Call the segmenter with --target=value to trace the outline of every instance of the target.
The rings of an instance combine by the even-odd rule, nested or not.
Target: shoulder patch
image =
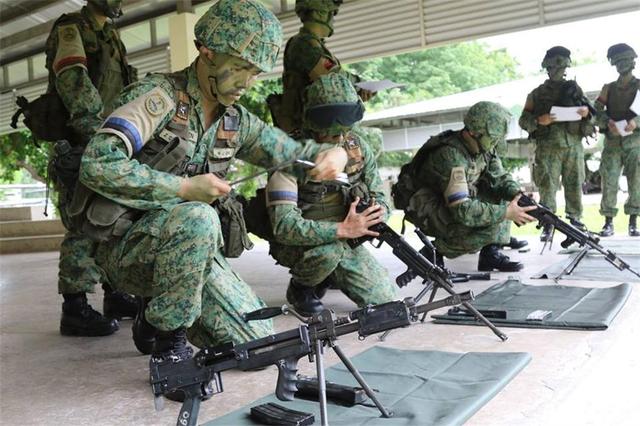
[[[160,125],[162,121],[175,107],[175,102],[164,90],[159,87],[155,87],[150,91],[145,93],[132,100],[132,101],[117,108],[111,114],[105,121],[97,133],[108,133],[113,134],[122,139],[126,146],[130,157],[141,150],[146,143],[153,135]]]
[[[444,194],[445,200],[448,206],[454,206],[460,204],[469,198],[469,190],[464,167],[461,166],[455,167],[451,170],[449,182]]]
[[[290,174],[280,171],[276,171],[269,179],[266,189],[266,199],[267,207],[278,205],[297,205],[298,197],[298,186],[295,178]]]
[[[87,69],[87,60],[81,36],[77,25],[73,24],[59,25],[57,29],[58,43],[56,53],[53,63],[53,69],[57,77],[63,71],[72,67],[79,66]]]

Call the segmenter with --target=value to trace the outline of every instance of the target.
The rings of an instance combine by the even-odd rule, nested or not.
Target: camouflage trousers
[[[333,278],[336,286],[350,299],[359,306],[389,302],[396,299],[397,287],[390,279],[387,271],[371,254],[365,247],[360,246],[352,250],[345,240],[313,247],[291,246],[271,243],[270,253],[279,264],[289,268],[293,279],[303,285],[314,287],[329,277]]]
[[[190,342],[199,347],[221,344],[227,342],[241,343],[274,333],[272,320],[244,322],[240,315],[266,306],[262,300],[255,295],[248,285],[233,271],[221,252],[223,241],[218,215],[209,205],[197,202],[189,202],[176,205],[166,210],[149,211],[136,222],[123,238],[100,244],[97,258],[119,290],[136,295],[152,298],[145,312],[148,322],[161,330],[174,330],[181,327],[187,327]]]
[[[58,279],[58,294],[87,293],[94,293],[96,283],[109,283],[106,274],[96,263],[94,258],[97,248],[97,243],[77,231],[69,219],[66,210],[72,198],[72,192],[67,190],[64,186],[57,184],[58,196],[58,209],[63,224],[67,230],[60,247]]]
[[[624,205],[624,213],[628,215],[640,215],[640,133],[636,132],[625,137],[606,137],[599,170],[602,178],[602,196],[600,206],[600,214],[607,217],[615,217],[618,211],[617,204],[618,185],[621,172],[626,176],[628,189],[628,197]]]
[[[533,172],[533,179],[540,192],[540,202],[554,212],[556,211],[556,194],[560,187],[560,181],[564,189],[565,201],[566,205],[565,210],[568,215],[577,219],[581,217],[583,209],[582,204],[582,184],[585,180],[584,157],[584,150],[581,142],[567,147],[549,146],[549,144],[537,144]]]

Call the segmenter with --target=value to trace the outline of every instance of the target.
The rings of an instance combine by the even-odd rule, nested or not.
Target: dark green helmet
[[[618,62],[622,60],[629,59],[636,59],[637,55],[633,48],[628,45],[624,43],[620,43],[610,46],[607,52],[607,57],[611,64],[614,65]]]
[[[95,7],[106,16],[112,19],[122,16],[122,0],[88,0],[88,3],[91,4]]]
[[[505,138],[511,116],[507,110],[497,103],[486,101],[482,101],[475,104],[469,109],[464,118],[464,122],[465,128],[474,133],[476,139],[484,151],[489,151]]]
[[[206,13],[196,23],[194,32],[197,42],[213,51],[241,58],[255,66],[263,72],[269,72],[273,67],[282,44],[282,29],[279,21],[274,14],[259,2],[251,0],[221,0],[208,9]]]
[[[297,15],[301,17],[306,11],[313,11],[326,12],[330,13],[337,14],[338,10],[340,6],[343,2],[343,0],[296,0],[295,7],[295,11]]]
[[[303,129],[336,135],[348,129],[362,119],[364,112],[364,106],[350,80],[342,74],[333,72],[322,76],[310,85],[305,91],[304,100]]]
[[[565,68],[571,66],[570,50],[562,46],[555,46],[547,50],[542,62],[542,68],[562,67]]]

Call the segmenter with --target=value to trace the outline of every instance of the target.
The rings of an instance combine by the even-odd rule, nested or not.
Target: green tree
[[[0,136],[0,180],[5,183],[27,183],[30,179],[41,182],[45,182],[47,174],[46,172],[49,153],[52,148],[50,144],[44,143],[36,144],[28,130],[20,131]],[[29,178],[26,178],[18,171],[25,170],[29,173]]]

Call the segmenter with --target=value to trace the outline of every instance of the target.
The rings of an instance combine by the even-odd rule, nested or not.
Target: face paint
[[[207,55],[200,55],[203,65],[199,79],[201,86],[206,82],[205,87],[201,87],[204,96],[211,100],[215,100],[225,106],[229,106],[237,102],[244,93],[255,81],[260,71],[248,62],[240,58],[228,55],[220,54],[215,54],[211,60]]]
[[[616,69],[619,74],[626,74],[632,71],[635,67],[635,60],[631,58],[627,58],[629,59],[622,59],[616,62],[615,65]]]
[[[553,81],[561,81],[564,79],[565,75],[566,67],[548,67],[547,70],[549,78]]]

